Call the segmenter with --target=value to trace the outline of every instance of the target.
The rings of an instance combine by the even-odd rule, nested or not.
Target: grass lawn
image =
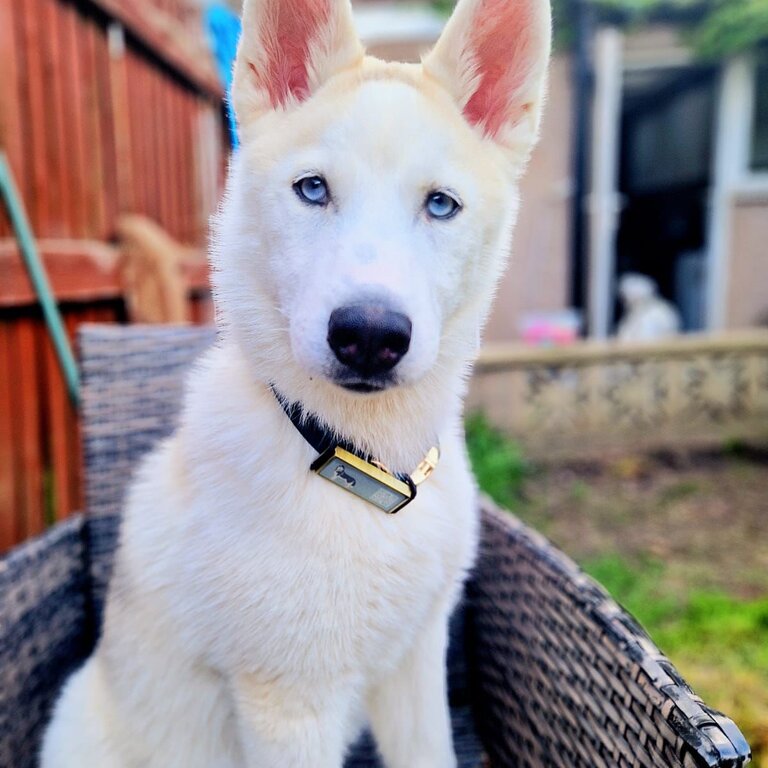
[[[600,582],[645,626],[651,636],[708,704],[726,712],[741,727],[753,747],[755,767],[768,768],[768,452],[729,447],[718,453],[684,455],[679,453],[619,457],[601,462],[543,467],[528,466],[518,448],[490,429],[481,417],[469,418],[467,433],[470,454],[481,488],[551,539]]]

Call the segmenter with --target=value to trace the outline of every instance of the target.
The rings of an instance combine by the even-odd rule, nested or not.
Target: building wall
[[[737,197],[732,212],[731,246],[729,256],[729,273],[726,310],[727,326],[733,329],[768,324],[768,190],[759,195]]]
[[[526,312],[559,310],[567,307],[570,253],[569,220],[571,177],[571,113],[570,62],[566,56],[556,56],[552,63],[548,99],[545,110],[540,141],[535,150],[521,188],[521,210],[514,236],[509,267],[502,281],[485,336],[486,341],[503,341],[518,338],[521,319]]]

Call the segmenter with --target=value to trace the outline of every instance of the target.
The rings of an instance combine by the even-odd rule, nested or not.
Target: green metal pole
[[[79,373],[69,340],[43,264],[9,165],[5,153],[0,150],[0,192],[7,208],[24,263],[42,308],[44,317],[66,382],[71,401],[77,408],[79,401]]]

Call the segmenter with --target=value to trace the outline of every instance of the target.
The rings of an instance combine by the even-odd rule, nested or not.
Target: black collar
[[[275,386],[271,385],[273,393],[293,425],[306,441],[320,455],[337,446],[362,458],[369,463],[375,458],[358,450],[354,444],[339,436],[312,413],[305,413],[300,402],[291,402],[278,391]]]

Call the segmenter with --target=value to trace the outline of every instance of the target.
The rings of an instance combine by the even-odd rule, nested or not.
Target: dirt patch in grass
[[[720,590],[744,600],[768,597],[768,463],[761,454],[672,454],[627,456],[588,465],[572,465],[533,470],[523,482],[520,500],[514,506],[516,512],[580,562],[614,554],[638,564],[650,557],[666,564],[666,586],[674,592],[686,594],[692,589]]]

